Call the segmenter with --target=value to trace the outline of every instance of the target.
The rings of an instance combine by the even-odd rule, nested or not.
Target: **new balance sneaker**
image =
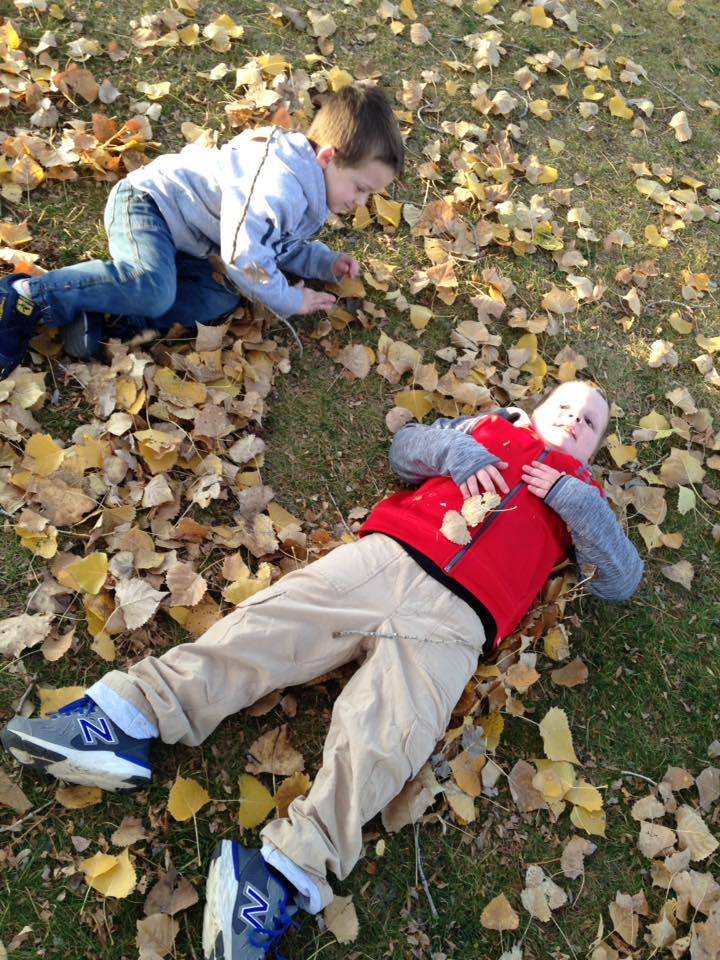
[[[76,359],[90,359],[98,354],[105,329],[105,318],[103,314],[83,311],[77,315],[72,323],[60,328],[60,337],[67,355]]]
[[[48,774],[58,779],[76,784],[97,786],[107,791],[125,791],[141,789],[150,782],[151,768],[148,760],[150,740],[132,738],[118,728],[93,700],[86,696],[65,706],[46,718],[28,718],[16,717],[7,724],[0,734],[1,743],[22,765],[34,771]]]
[[[29,278],[27,274],[17,273],[0,278],[0,379],[7,377],[19,364],[27,351],[40,311],[34,306],[31,300],[21,295],[13,286],[17,281]]]
[[[298,907],[290,903],[290,888],[282,876],[267,866],[259,850],[250,850],[233,841],[223,840],[217,846],[213,854],[208,875],[203,926],[203,953],[206,960],[260,960],[272,950],[278,960],[284,960],[277,952],[279,941],[291,926],[299,926],[293,919]]]

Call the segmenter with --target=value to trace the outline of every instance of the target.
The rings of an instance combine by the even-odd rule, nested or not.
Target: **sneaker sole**
[[[2,743],[11,755],[25,768],[66,782],[88,786],[96,786],[108,792],[128,792],[141,789],[150,784],[150,777],[145,768],[110,752],[94,751],[91,756],[93,766],[90,770],[87,765],[89,758],[87,753],[69,748],[64,750],[28,736],[20,736],[6,729],[2,735]]]
[[[237,881],[232,853],[233,845],[232,841],[221,841],[213,853],[206,883],[205,905],[203,918],[202,947],[205,960],[225,960],[225,936],[231,937],[231,932],[222,930],[221,916],[232,916],[237,890]]]

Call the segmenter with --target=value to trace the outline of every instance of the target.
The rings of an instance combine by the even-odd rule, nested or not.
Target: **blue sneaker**
[[[213,854],[207,879],[202,941],[205,960],[260,960],[272,950],[278,960],[285,960],[277,952],[279,941],[291,926],[299,926],[293,919],[298,907],[290,904],[291,888],[280,874],[268,867],[259,850],[250,850],[233,841],[223,840],[217,846]]]
[[[60,328],[60,337],[67,355],[76,359],[89,359],[96,356],[99,351],[105,328],[105,319],[104,314],[82,311],[75,318],[73,322]]]
[[[0,379],[6,378],[21,362],[26,352],[39,316],[39,309],[33,305],[31,300],[19,294],[14,285],[17,281],[29,278],[28,274],[17,273],[0,278]]]
[[[46,718],[28,718],[16,717],[7,724],[0,734],[2,744],[18,762],[30,770],[48,774],[58,779],[76,784],[97,786],[107,791],[125,791],[141,789],[150,783],[151,767],[148,760],[150,740],[132,738],[118,728],[93,700],[86,696],[63,707]]]

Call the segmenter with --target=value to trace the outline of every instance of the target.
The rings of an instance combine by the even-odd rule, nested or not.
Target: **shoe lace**
[[[84,696],[79,699],[73,701],[55,711],[50,712],[47,716],[52,716],[67,715],[76,713],[89,714],[95,705],[89,696]]]
[[[276,960],[288,960],[284,956],[277,952],[279,942],[291,927],[299,928],[300,924],[293,919],[294,909],[292,914],[287,910],[288,902],[287,894],[285,894],[283,902],[278,905],[278,914],[273,918],[272,927],[264,927],[260,930],[254,929],[248,931],[248,939],[251,945],[266,952],[273,950]]]

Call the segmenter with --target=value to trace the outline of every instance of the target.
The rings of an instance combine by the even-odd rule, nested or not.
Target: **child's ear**
[[[335,147],[327,145],[327,146],[320,147],[316,150],[316,154],[318,161],[323,169],[326,169],[335,156],[336,151]]]

